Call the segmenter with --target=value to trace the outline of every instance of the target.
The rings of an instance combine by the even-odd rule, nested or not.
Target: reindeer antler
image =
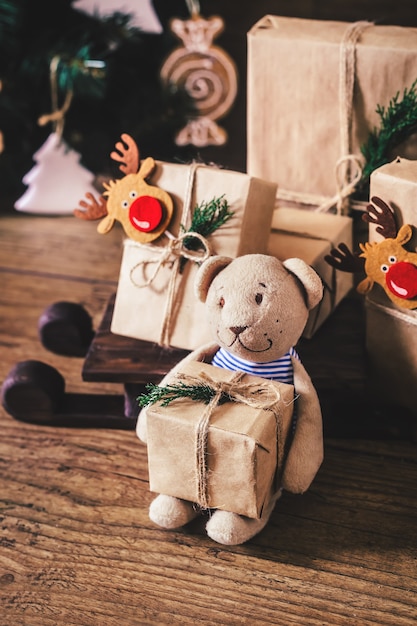
[[[139,151],[134,139],[124,132],[121,136],[122,141],[116,142],[115,149],[110,155],[113,160],[120,162],[119,169],[126,174],[133,173],[137,173],[139,166]],[[77,217],[86,220],[97,220],[108,215],[106,199],[102,196],[98,200],[90,193],[86,193],[86,197],[89,202],[80,199],[80,205],[81,209],[75,209],[73,214]]]
[[[111,152],[110,156],[112,159],[121,163],[119,169],[125,174],[136,173],[139,168],[139,151],[136,143],[130,135],[123,133],[121,136],[121,140],[115,144],[116,151]]]
[[[80,205],[84,210],[79,209],[75,209],[74,213],[76,217],[86,220],[96,220],[107,215],[107,205],[105,197],[100,196],[98,202],[92,193],[86,193],[86,198],[91,202],[87,202],[84,200],[80,200]]]
[[[364,260],[357,254],[353,254],[349,249],[346,244],[340,243],[338,248],[333,248],[330,252],[330,254],[324,257],[327,263],[338,270],[353,273],[361,272],[364,268]]]
[[[378,225],[376,231],[385,238],[395,238],[397,233],[397,227],[394,213],[390,206],[380,198],[374,195],[371,199],[372,204],[368,204],[366,208],[367,212],[363,214],[362,219],[367,222]]]

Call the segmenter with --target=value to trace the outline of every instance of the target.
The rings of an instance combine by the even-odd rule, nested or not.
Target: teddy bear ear
[[[308,308],[311,309],[319,303],[323,296],[323,285],[321,279],[314,269],[301,259],[297,258],[291,258],[284,261],[283,264],[286,269],[300,280],[305,290]]]
[[[215,277],[220,272],[231,263],[232,258],[218,255],[213,255],[203,262],[196,274],[194,286],[195,293],[199,300],[204,303],[205,302],[210,285]]]

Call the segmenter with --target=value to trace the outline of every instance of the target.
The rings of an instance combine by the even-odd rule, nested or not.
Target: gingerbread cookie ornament
[[[173,50],[164,63],[161,69],[161,77],[163,81],[184,89],[193,100],[197,111],[194,117],[190,118],[186,125],[177,135],[175,141],[180,146],[190,144],[200,147],[211,145],[223,145],[227,140],[227,132],[215,122],[230,111],[237,94],[237,71],[234,63],[227,53],[219,47],[213,45],[213,39],[224,29],[224,22],[218,15],[205,20],[199,13],[198,1],[187,1],[192,19],[184,20],[174,18],[171,22],[171,30],[182,40],[183,45]]]

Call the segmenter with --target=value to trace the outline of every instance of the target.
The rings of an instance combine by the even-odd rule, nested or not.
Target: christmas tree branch
[[[402,99],[399,100],[399,91],[390,101],[387,108],[378,105],[376,111],[381,120],[379,129],[374,129],[370,134],[366,143],[361,146],[361,151],[365,159],[365,164],[362,175],[362,179],[363,183],[368,184],[370,175],[374,170],[388,162],[393,158],[392,154],[394,149],[409,136],[417,125],[417,78],[409,88],[404,90]]]
[[[203,202],[195,207],[190,227],[187,231],[183,225],[181,225],[182,232],[195,232],[206,238],[210,235],[230,219],[235,213],[229,210],[229,206],[227,201],[223,195],[217,198],[213,198],[210,202]],[[190,236],[184,239],[184,246],[190,250],[198,250],[202,245],[201,241],[195,237]]]
[[[139,407],[145,407],[161,401],[161,406],[166,407],[174,400],[186,398],[208,404],[215,395],[215,390],[208,385],[203,384],[195,385],[190,385],[180,382],[176,384],[161,386],[151,383],[146,386],[148,393],[141,394],[138,398]]]

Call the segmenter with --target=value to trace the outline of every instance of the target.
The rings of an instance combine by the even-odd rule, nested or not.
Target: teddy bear
[[[314,269],[296,257],[282,262],[273,256],[262,254],[248,254],[233,259],[223,256],[213,255],[201,264],[196,275],[195,294],[204,304],[214,341],[191,352],[165,376],[159,385],[167,385],[187,361],[198,361],[293,384],[295,397],[295,416],[291,441],[280,476],[280,481],[258,520],[220,509],[211,512],[205,531],[212,540],[225,545],[236,545],[248,541],[264,528],[283,490],[300,494],[308,489],[323,460],[323,440],[321,407],[315,388],[294,347],[301,336],[308,318],[309,311],[319,303],[323,295],[322,281]],[[180,528],[202,513],[195,503],[160,493],[151,503],[149,510],[150,519],[159,526],[170,529]],[[136,431],[140,441],[147,443],[147,407],[139,412]]]

